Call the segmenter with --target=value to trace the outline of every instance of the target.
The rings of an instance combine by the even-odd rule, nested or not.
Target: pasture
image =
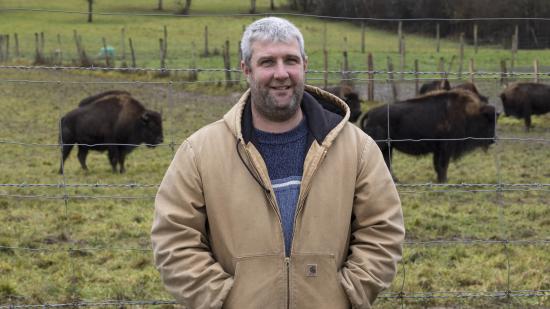
[[[223,72],[200,72],[198,82],[188,81],[184,70],[159,79],[150,71],[129,74],[102,70],[0,68],[0,223],[0,309],[14,305],[66,304],[71,305],[165,308],[175,307],[152,264],[149,235],[152,219],[154,194],[178,145],[195,130],[219,118],[235,103],[245,86],[244,80],[230,88],[223,88]],[[495,142],[486,153],[478,149],[450,165],[447,185],[436,184],[431,155],[418,158],[395,152],[393,162],[404,212],[407,235],[403,258],[394,284],[377,299],[376,308],[473,307],[500,308],[550,307],[550,118],[549,114],[534,117],[534,130],[525,133],[522,120],[499,116]],[[72,28],[78,30],[95,53],[105,33],[111,33],[117,43],[122,25],[138,42],[139,68],[158,68],[158,38],[162,36],[162,25],[166,24],[169,32],[169,68],[187,68],[191,66],[191,41],[200,46],[203,25],[211,25],[213,47],[220,48],[225,39],[230,38],[235,48],[244,24],[251,22],[253,17],[97,16],[93,25],[86,24],[84,15],[18,12],[12,13],[1,12],[0,34],[18,32],[29,37],[26,50],[32,50],[34,32],[45,31],[53,46],[56,32],[61,34],[67,59],[73,58]],[[58,139],[59,119],[85,97],[109,89],[128,90],[147,107],[163,113],[164,144],[152,149],[139,147],[127,157],[126,174],[113,174],[105,153],[91,152],[88,157],[89,173],[80,169],[74,148],[65,165],[65,174],[58,175],[61,154]],[[340,70],[343,32],[348,35],[351,67],[365,70],[365,55],[357,50],[360,28],[347,22],[332,21],[329,28],[330,70]],[[409,59],[419,58],[428,70],[433,70],[440,55],[449,58],[456,53],[456,42],[444,41],[441,55],[433,53],[433,39],[411,35],[408,42]],[[304,31],[312,70],[322,70],[322,22],[308,17],[291,17]],[[388,56],[396,57],[397,40],[388,40],[389,32],[370,30],[367,43],[379,64]],[[480,50],[475,59],[481,68],[498,70],[498,59],[509,57],[509,51],[490,46]],[[98,1],[95,9],[143,13],[154,11],[155,2],[140,0],[130,5]],[[375,102],[363,102],[363,110],[393,100],[385,75],[377,75]],[[498,109],[501,86],[497,78],[479,78],[476,84]],[[516,66],[529,67],[535,57],[550,61],[549,51],[519,51]],[[85,11],[84,1],[53,2],[48,4],[53,9]],[[198,67],[222,69],[221,56],[196,58]],[[398,81],[399,98],[406,98],[414,95],[414,81]],[[196,1],[196,13],[213,13],[216,6],[226,5],[227,1],[212,1],[209,5]],[[219,9],[225,12],[240,13],[247,11],[248,1],[235,1],[238,5]],[[2,2],[2,6],[45,7],[38,1],[26,1],[24,5],[12,0]],[[359,77],[356,81],[361,97],[365,97],[366,82]],[[32,53],[13,62],[29,66]],[[311,73],[309,82],[320,86],[319,74]],[[260,10],[267,11],[267,3],[259,2]],[[237,54],[233,47],[232,58],[235,67]],[[333,74],[330,81],[338,81],[338,74]],[[38,14],[32,20],[25,14]],[[214,28],[216,24],[227,24],[222,28]]]

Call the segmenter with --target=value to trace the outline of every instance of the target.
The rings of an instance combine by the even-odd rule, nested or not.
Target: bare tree
[[[87,0],[88,4],[88,23],[92,23],[93,8],[93,4],[94,0]]]
[[[251,7],[249,13],[251,14],[255,14],[256,12],[256,0],[251,0]]]
[[[185,0],[185,4],[183,8],[180,12],[180,14],[184,15],[188,15],[189,13],[190,8],[191,4],[191,0]],[[181,0],[179,1],[178,1],[181,5],[181,1],[183,1]]]

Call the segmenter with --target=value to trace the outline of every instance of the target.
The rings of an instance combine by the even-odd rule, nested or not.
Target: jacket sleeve
[[[233,284],[233,279],[214,258],[209,245],[207,233],[207,218],[200,175],[195,154],[189,142],[185,141],[178,150],[163,179],[156,196],[154,218],[151,235],[155,264],[160,273],[163,282],[166,288],[175,298],[178,302],[189,308],[221,308]]]
[[[394,278],[396,273],[397,262],[401,259],[403,242],[405,233],[400,199],[393,181],[379,149],[374,141],[369,136],[367,142],[364,144],[358,169],[353,210],[353,219],[351,228],[350,253],[339,274],[341,282],[354,308],[370,308],[380,291],[388,287]]]

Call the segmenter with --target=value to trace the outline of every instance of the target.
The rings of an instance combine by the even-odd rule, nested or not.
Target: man
[[[167,289],[186,308],[356,308],[370,308],[378,293],[389,285],[394,277],[404,235],[403,219],[398,194],[376,143],[355,126],[348,123],[349,109],[342,100],[318,88],[304,85],[307,64],[302,35],[296,27],[284,19],[271,17],[257,20],[247,28],[241,41],[243,54],[241,67],[251,87],[222,119],[195,132],[179,148],[160,186],[155,203],[155,216],[152,231],[152,239],[156,265]],[[341,108],[343,117],[324,108],[331,105]]]

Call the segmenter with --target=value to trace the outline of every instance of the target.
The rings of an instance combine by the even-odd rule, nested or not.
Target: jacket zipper
[[[290,257],[285,257],[285,262],[287,287],[287,302],[286,308],[289,309],[290,309]]]

